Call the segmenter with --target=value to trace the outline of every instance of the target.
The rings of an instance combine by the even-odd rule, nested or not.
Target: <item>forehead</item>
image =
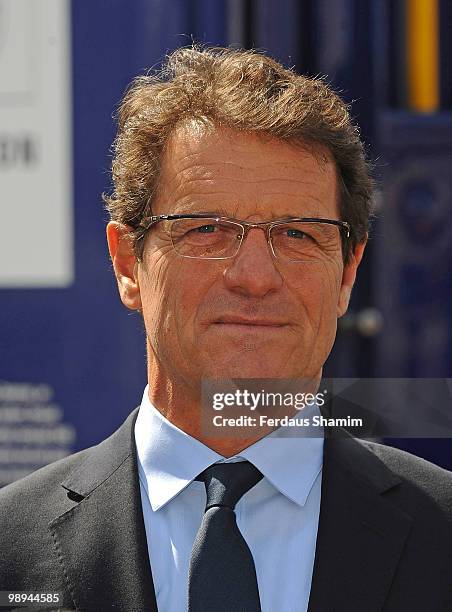
[[[232,214],[232,210],[243,215],[259,214],[278,217],[283,216],[332,216],[338,219],[336,166],[327,148],[295,145],[266,135],[236,131],[226,128],[205,128],[193,124],[178,128],[170,138],[163,156],[159,185],[159,193],[154,206],[155,214],[186,212],[203,212],[202,208],[220,212],[219,205],[220,200],[225,213]]]

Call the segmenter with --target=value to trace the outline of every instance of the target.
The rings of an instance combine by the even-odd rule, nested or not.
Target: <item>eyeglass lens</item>
[[[182,219],[170,221],[171,225],[171,237],[175,250],[182,256],[192,258],[222,259],[235,256],[239,249],[244,235],[242,226],[231,221],[204,218],[202,219]],[[337,225],[318,222],[301,222],[295,221],[275,225],[271,228],[270,237],[275,256],[279,259],[289,261],[315,261],[326,257],[330,257],[340,249],[340,231]]]

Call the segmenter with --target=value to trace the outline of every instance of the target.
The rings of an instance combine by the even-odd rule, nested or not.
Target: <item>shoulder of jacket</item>
[[[15,503],[20,499],[22,505],[27,499],[32,498],[36,501],[44,496],[47,496],[54,486],[62,490],[61,483],[69,473],[87,458],[94,447],[90,447],[61,459],[45,466],[18,480],[0,489],[0,516],[6,504]]]
[[[426,495],[431,499],[437,501],[443,509],[448,510],[452,518],[452,472],[442,468],[424,459],[407,452],[400,449],[379,443],[367,441],[360,442],[371,452],[394,474],[398,476],[405,485],[409,485],[412,491],[417,491]]]

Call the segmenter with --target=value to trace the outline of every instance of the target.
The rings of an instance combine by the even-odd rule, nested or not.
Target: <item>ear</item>
[[[107,226],[107,238],[109,251],[117,281],[120,296],[122,301],[125,306],[133,310],[141,309],[141,298],[137,272],[138,262],[134,253],[132,241],[130,235],[131,228],[123,225],[117,222],[110,222]]]
[[[350,254],[348,262],[344,267],[337,308],[337,316],[338,318],[344,315],[347,311],[353,286],[355,282],[357,269],[362,259],[367,240],[366,238],[363,242],[359,243]]]

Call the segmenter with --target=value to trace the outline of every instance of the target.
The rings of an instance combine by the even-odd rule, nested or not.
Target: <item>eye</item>
[[[214,233],[216,228],[216,226],[212,224],[206,224],[195,229],[194,231],[195,231],[198,233]]]
[[[293,238],[301,239],[306,238],[308,237],[306,233],[298,229],[289,228],[287,231],[287,236]]]

